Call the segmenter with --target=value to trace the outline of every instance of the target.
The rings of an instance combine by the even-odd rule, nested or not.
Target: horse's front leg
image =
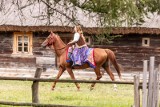
[[[54,89],[56,85],[57,81],[65,70],[65,69],[61,67],[60,66],[59,71],[57,75],[56,79],[53,84],[51,89],[54,90]]]
[[[98,80],[102,78],[102,75],[100,71],[100,67],[96,67],[94,70],[97,76],[96,80]],[[90,90],[94,90],[93,89],[96,83],[92,83],[90,89]]]
[[[67,67],[67,70],[72,80],[75,80],[75,78],[74,74],[72,70],[73,69],[69,67],[68,69]],[[79,92],[80,88],[79,84],[75,82],[75,83],[76,86]]]

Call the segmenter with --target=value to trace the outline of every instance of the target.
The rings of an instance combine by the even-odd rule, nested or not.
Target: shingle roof
[[[100,34],[106,31],[107,31],[112,34],[124,34],[122,35],[129,34],[155,34],[160,35],[160,29],[158,28],[154,28],[138,27],[120,27],[110,28],[106,28],[90,27],[84,27],[82,28],[84,33],[91,34]],[[23,26],[7,25],[0,25],[0,31],[9,31],[16,32],[14,31],[30,32],[28,31],[35,32],[47,32],[51,31],[56,32],[68,33],[72,33],[73,31],[73,27],[65,26]]]

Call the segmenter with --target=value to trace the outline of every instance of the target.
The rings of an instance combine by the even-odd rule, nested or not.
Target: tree
[[[56,21],[57,20],[61,21],[63,25],[73,25],[77,23],[87,26],[79,19],[78,18],[77,12],[82,11],[87,17],[88,15],[88,19],[93,20],[97,25],[98,26],[106,27],[107,26],[129,26],[142,24],[144,20],[144,16],[148,16],[146,15],[151,12],[151,13],[156,12],[160,15],[160,0],[1,0],[0,3],[0,12],[4,12],[4,14],[7,14],[8,10],[12,10],[14,9],[9,9],[14,6],[17,10],[20,13],[18,13],[23,25],[23,19],[25,19],[25,17],[26,9],[30,9],[31,13],[34,13],[35,9],[36,5],[40,11],[38,15],[31,15],[32,18],[39,19],[40,21],[47,20],[45,23],[47,25],[53,25],[54,21],[53,17],[57,17]],[[7,7],[6,4],[7,4],[10,3],[11,5]]]
[[[96,12],[100,17],[102,26],[122,26],[126,25],[128,26],[136,24],[140,24],[144,22],[144,16],[148,16],[147,15],[150,11],[151,13],[156,12],[159,14],[160,14],[160,0],[84,0],[83,3],[81,1],[75,0],[71,0],[69,1],[75,5],[75,6],[79,6],[78,7],[91,12]]]

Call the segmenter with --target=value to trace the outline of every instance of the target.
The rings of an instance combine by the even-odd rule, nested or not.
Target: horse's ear
[[[51,35],[55,36],[53,35],[55,35],[51,30]]]

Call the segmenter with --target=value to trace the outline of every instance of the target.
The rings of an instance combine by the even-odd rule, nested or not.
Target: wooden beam
[[[32,102],[35,103],[39,103],[39,98],[38,94],[39,90],[39,81],[34,80],[32,86]],[[37,68],[35,74],[34,78],[35,77],[36,78],[40,78],[43,68]]]
[[[154,76],[154,65],[155,57],[150,57],[150,62],[149,69],[150,67],[149,72],[149,81],[148,94],[148,107],[152,107],[153,99],[153,90]]]
[[[140,107],[140,95],[139,82],[140,79],[139,76],[135,75],[134,78],[134,106],[136,107]]]
[[[147,73],[148,75],[147,70],[148,66],[148,62],[149,61],[145,60],[143,62],[143,81],[142,94],[142,107],[147,107]]]
[[[41,78],[37,78],[23,77],[0,77],[0,80],[10,80],[25,81],[32,81],[47,82],[54,82],[55,81],[65,83],[76,83],[74,82],[81,83],[91,83],[95,82],[95,83],[110,84],[123,84],[134,85],[134,82],[119,81],[109,81],[95,80],[72,80],[62,79],[58,80],[54,79]],[[142,82],[139,83],[142,84]]]
[[[157,82],[157,101],[158,99],[156,107],[160,106],[159,105],[159,89],[160,77],[160,65],[159,63],[158,69]]]
[[[50,104],[46,104],[32,103],[27,103],[15,102],[1,101],[0,100],[0,104],[3,105],[17,106],[28,106],[41,107],[82,107],[80,106],[76,106],[62,105]],[[84,107],[84,106],[83,105],[83,107]],[[86,107],[87,107],[87,106],[86,105]]]

